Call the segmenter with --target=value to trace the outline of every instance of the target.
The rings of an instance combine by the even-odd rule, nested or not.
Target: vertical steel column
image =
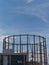
[[[34,49],[33,45],[34,46],[32,42],[32,50],[31,49],[32,53],[32,65],[33,65],[33,52],[34,51],[33,47]]]
[[[44,39],[43,42],[43,46],[44,58],[44,65],[46,65],[45,62],[45,39],[43,38]]]
[[[36,60],[35,56],[36,58],[35,50],[36,52],[35,47],[36,43],[35,42],[35,34],[34,36],[34,61],[36,61]],[[36,63],[34,64],[36,65]]]
[[[31,49],[32,57],[31,55],[32,58],[32,65],[33,63],[33,44]]]
[[[46,50],[45,48],[46,56],[46,65],[47,65],[47,52],[46,41],[46,37],[45,39],[45,46]]]
[[[40,51],[40,64],[42,65],[42,49],[41,44],[40,37],[39,35],[39,39]]]
[[[17,47],[17,54],[18,52],[18,45],[16,45]]]
[[[15,36],[13,34],[13,53],[15,51],[14,47],[15,41]]]
[[[8,50],[9,48],[9,36],[8,39],[8,44],[7,42],[8,46]]]
[[[3,52],[5,48],[6,50],[6,39],[7,38],[3,39]]]
[[[21,34],[20,36],[20,54],[21,52]]]
[[[44,39],[44,65],[47,65],[47,55],[46,44],[46,39]]]
[[[5,48],[5,40],[3,38],[3,51]]]
[[[29,55],[28,52],[29,51],[28,48],[28,33],[27,36],[27,56]],[[27,61],[29,58],[27,57]]]
[[[38,43],[37,46],[37,63],[38,61],[38,53],[39,55],[38,50]],[[36,65],[37,65],[37,64],[36,63]]]

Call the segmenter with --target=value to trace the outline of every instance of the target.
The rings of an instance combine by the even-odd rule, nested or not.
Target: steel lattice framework
[[[3,43],[3,49],[13,49],[13,52],[16,53],[26,53],[27,55],[26,59],[26,63],[28,63],[32,65],[47,65],[47,53],[46,42],[46,38],[45,38],[41,36],[35,35],[25,34],[21,34],[19,35],[15,35],[9,36],[4,38]]]

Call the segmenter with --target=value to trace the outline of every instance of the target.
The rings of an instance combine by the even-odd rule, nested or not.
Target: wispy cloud
[[[41,19],[43,22],[48,23],[49,19],[49,14],[48,16],[49,12],[49,2],[44,3],[39,5],[34,6],[30,4],[30,6],[26,5],[25,7],[18,7],[14,8],[14,11],[11,10],[10,14],[11,13],[17,13],[15,12],[19,13],[31,15],[34,15]],[[28,0],[28,2],[31,2],[33,0]]]
[[[34,0],[27,0],[27,3],[29,3],[33,1],[36,1]]]
[[[48,21],[49,15],[48,14],[49,12],[48,13],[47,10],[49,11],[49,9],[48,9],[49,7],[49,2],[45,3],[32,7],[34,6],[26,7],[25,9],[25,13],[29,14],[34,15],[42,19],[44,23],[45,22],[48,23],[49,19]]]
[[[48,8],[49,8],[49,2],[48,3],[45,3],[37,6],[35,10],[34,10],[34,15],[42,19],[44,22],[48,23],[49,20],[48,19],[49,18],[49,15],[48,14],[49,14],[49,12],[48,12],[49,10]],[[47,11],[48,10],[48,11]]]

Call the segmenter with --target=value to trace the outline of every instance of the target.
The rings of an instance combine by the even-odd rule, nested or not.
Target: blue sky
[[[40,35],[46,37],[47,41],[47,45],[48,55],[49,53],[49,0],[0,0],[0,44],[2,41],[3,37],[8,35],[19,34],[26,33]],[[0,46],[1,48],[2,43]]]

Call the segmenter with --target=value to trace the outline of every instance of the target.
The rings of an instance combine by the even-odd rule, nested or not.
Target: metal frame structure
[[[28,34],[21,34],[19,35],[15,35],[9,36],[4,38],[3,43],[3,52],[5,48],[6,49],[12,49],[14,53],[26,53],[27,55],[26,59],[26,63],[29,63],[31,65],[47,65],[47,53],[46,42],[46,38],[45,38],[41,36]]]

